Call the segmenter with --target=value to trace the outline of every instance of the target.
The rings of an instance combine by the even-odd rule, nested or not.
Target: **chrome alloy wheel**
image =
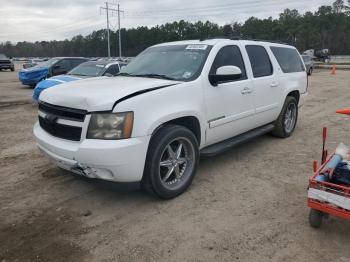
[[[286,132],[288,133],[292,132],[295,126],[296,122],[297,111],[297,107],[295,103],[290,103],[287,108],[286,113],[285,111],[284,127]]]
[[[195,156],[195,152],[193,144],[186,137],[180,137],[173,140],[166,146],[161,155],[159,166],[159,174],[162,184],[167,188],[172,190],[180,188],[190,178],[195,166],[194,160]]]

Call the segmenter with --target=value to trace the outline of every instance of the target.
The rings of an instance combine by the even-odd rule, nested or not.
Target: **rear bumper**
[[[143,172],[150,136],[134,138],[122,140],[102,140],[86,139],[80,142],[69,141],[52,136],[43,130],[37,122],[33,131],[39,148],[48,159],[58,166],[69,171],[91,178],[95,178],[118,182],[139,182],[142,178]]]

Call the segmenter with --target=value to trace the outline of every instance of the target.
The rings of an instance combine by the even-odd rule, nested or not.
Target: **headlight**
[[[125,139],[130,138],[132,130],[133,122],[133,112],[125,112],[123,113],[93,113],[91,117],[88,129],[87,136],[88,139],[104,139],[108,140]]]

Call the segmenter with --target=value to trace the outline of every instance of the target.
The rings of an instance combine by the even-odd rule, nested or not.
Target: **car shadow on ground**
[[[113,194],[117,199],[124,198],[135,199],[141,198],[158,199],[157,197],[147,194],[141,190],[141,182],[125,182],[125,183],[89,178],[56,167],[51,170],[53,176],[62,176],[62,175],[70,180],[79,181],[91,187],[93,191],[97,191],[98,193],[107,192]],[[273,143],[276,139],[269,135],[265,135],[246,142],[246,143],[237,146],[215,156],[208,157],[200,156],[200,164],[194,181],[199,185],[209,177],[205,177],[209,173],[203,171],[208,168],[214,168],[228,161],[234,161],[237,156],[240,158],[248,158],[250,154],[252,154],[257,147],[262,147],[268,143]],[[189,190],[194,189],[191,186]]]

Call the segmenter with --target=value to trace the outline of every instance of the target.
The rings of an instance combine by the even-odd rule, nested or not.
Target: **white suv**
[[[238,40],[214,39],[202,41],[195,40],[166,43],[150,47],[140,54],[128,65],[122,69],[119,76],[112,78],[95,78],[67,83],[44,91],[39,97],[39,120],[34,127],[34,133],[40,150],[60,167],[88,177],[121,182],[131,182],[140,181],[143,188],[162,198],[172,198],[184,192],[190,184],[195,174],[200,155],[214,155],[253,137],[269,132],[279,137],[287,137],[291,135],[297,123],[298,109],[307,93],[307,77],[304,64],[297,50],[291,46],[266,42]]]

